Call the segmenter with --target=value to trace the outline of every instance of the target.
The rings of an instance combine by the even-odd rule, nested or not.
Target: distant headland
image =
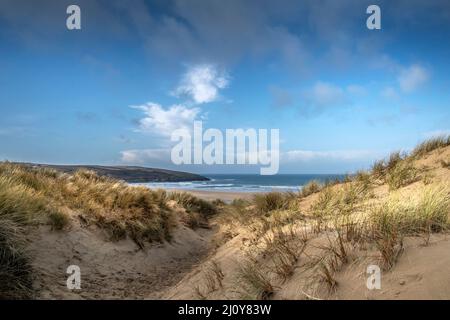
[[[210,178],[195,174],[186,172],[136,166],[111,166],[89,165],[54,165],[46,164],[24,163],[17,163],[19,164],[34,167],[45,168],[49,168],[64,172],[69,174],[81,169],[91,170],[102,176],[106,176],[132,183],[161,182],[173,182],[196,181],[208,181]]]

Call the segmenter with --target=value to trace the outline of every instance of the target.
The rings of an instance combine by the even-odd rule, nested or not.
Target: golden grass
[[[367,190],[371,188],[372,186],[372,177],[370,173],[366,171],[358,171],[355,176],[354,179],[354,181],[358,184],[365,190]]]
[[[352,254],[353,250],[365,251],[371,247],[378,251],[381,266],[385,270],[391,269],[399,258],[404,249],[403,243],[405,237],[424,237],[426,244],[431,233],[449,232],[450,222],[450,186],[440,183],[433,183],[408,192],[396,191],[380,202],[364,208],[364,212],[360,215],[349,215],[344,212],[334,216],[332,222],[327,224],[326,230],[311,229],[316,237],[328,240],[326,244],[318,245],[315,249],[321,249],[321,253],[317,255],[307,264],[306,268],[312,268],[314,276],[312,282],[315,286],[322,282],[331,291],[335,290],[338,284],[334,275],[341,267],[352,260]],[[327,199],[336,199],[336,192],[333,197],[327,197]]]
[[[403,154],[399,151],[395,151],[397,152],[392,152],[389,156],[387,161],[385,165],[388,172],[394,169],[401,161],[405,159],[406,155],[401,155]]]
[[[317,217],[323,217],[327,216],[332,215],[338,203],[338,198],[336,190],[331,187],[325,187],[320,193],[318,198],[312,206],[311,209],[312,214]]]
[[[396,163],[393,167],[388,169],[387,178],[386,176],[386,181],[390,189],[391,190],[395,190],[410,184],[416,180],[417,176],[417,171],[414,167],[411,161],[408,159]]]
[[[445,147],[450,145],[450,135],[443,135],[441,136],[429,139],[421,143],[417,146],[415,147],[411,153],[412,158],[413,157],[420,157],[436,149]]]
[[[371,171],[372,175],[377,179],[383,178],[385,174],[385,167],[384,160],[378,160],[373,163]]]
[[[305,186],[303,186],[300,192],[301,197],[306,197],[312,194],[319,192],[322,188],[323,186],[316,180],[311,180],[313,181],[309,181]]]
[[[27,186],[14,185],[12,179],[4,176],[0,176],[0,298],[6,299],[25,298],[31,297],[32,293],[32,271],[28,256],[24,250],[25,244],[25,226],[33,222],[34,213],[39,210],[45,210],[45,203],[40,195]]]
[[[72,175],[64,174],[54,170],[4,163],[0,167],[0,192],[4,193],[2,206],[4,210],[16,211],[16,203],[18,198],[26,198],[22,205],[27,213],[24,217],[33,216],[42,222],[50,224],[54,229],[59,230],[66,228],[70,223],[68,212],[76,213],[85,223],[94,224],[106,230],[114,241],[128,237],[134,240],[139,246],[143,246],[146,241],[162,241],[171,239],[171,232],[176,223],[174,212],[168,205],[168,200],[174,200],[190,214],[194,216],[208,217],[216,213],[216,207],[208,202],[196,198],[188,194],[169,194],[163,190],[151,190],[142,186],[131,186],[123,182],[106,177],[99,176],[92,171],[80,170]],[[192,217],[191,225],[197,226]]]
[[[407,154],[403,154],[399,151],[395,151],[397,152],[392,152],[388,157],[387,159],[376,160],[372,166],[371,175],[376,179],[385,179],[387,175],[393,171],[396,167],[407,159]]]
[[[371,223],[374,230],[383,234],[396,232],[405,235],[412,235],[429,232],[440,232],[448,229],[449,225],[450,199],[450,192],[448,186],[441,184],[431,184],[422,188],[413,195],[408,197],[401,196],[401,194],[393,194],[378,207],[373,210],[371,214]]]
[[[312,206],[310,211],[312,215],[318,218],[336,217],[336,216],[348,214],[352,213],[359,203],[367,199],[370,195],[371,185],[365,179],[361,181],[355,180],[357,181],[348,182],[337,187],[325,187],[319,194],[319,196]]]
[[[270,193],[255,194],[253,201],[257,211],[265,214],[275,210],[283,209],[287,207],[289,203],[288,195],[280,192],[268,192]]]
[[[191,194],[184,192],[172,192],[167,195],[167,199],[173,200],[186,210],[187,216],[184,220],[185,224],[192,228],[206,227],[208,223],[208,219],[218,212],[217,206],[224,206],[224,204],[220,202],[215,201],[214,203],[203,200],[196,197]]]

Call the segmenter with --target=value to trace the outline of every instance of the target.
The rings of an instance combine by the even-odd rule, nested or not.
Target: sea
[[[269,175],[247,174],[205,174],[203,175],[211,180],[208,181],[174,182],[161,182],[143,183],[139,184],[153,188],[176,189],[208,191],[245,192],[259,192],[282,191],[298,191],[311,180],[316,180],[323,183],[330,180],[343,180],[346,176],[342,174],[282,174],[267,176]]]

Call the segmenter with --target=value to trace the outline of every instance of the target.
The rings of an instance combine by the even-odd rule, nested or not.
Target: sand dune
[[[160,298],[161,292],[181,280],[182,276],[206,256],[210,248],[208,240],[211,230],[203,230],[197,233],[186,227],[180,227],[175,231],[173,242],[149,246],[140,250],[133,241],[128,239],[115,242],[107,241],[102,231],[95,228],[86,228],[78,225],[73,227],[70,232],[64,233],[51,232],[48,227],[40,227],[30,236],[31,244],[29,251],[35,258],[33,264],[36,274],[35,288],[39,293],[39,298],[52,299],[151,299]],[[66,268],[70,265],[79,265],[81,272],[81,290],[68,290],[66,284],[67,275]]]
[[[414,158],[391,158],[383,167],[383,178],[377,172],[363,173],[346,182],[327,186],[297,195],[276,193],[258,195],[224,192],[192,191],[193,195],[208,200],[222,199],[225,203],[241,197],[250,201],[229,205],[223,204],[216,207],[185,193],[174,195],[170,193],[149,191],[145,188],[135,189],[108,179],[102,179],[83,172],[77,179],[94,190],[122,190],[125,204],[120,207],[122,220],[91,205],[93,190],[86,194],[88,202],[72,207],[93,210],[94,220],[90,221],[88,212],[66,208],[69,220],[57,231],[54,219],[51,224],[43,222],[26,227],[26,251],[31,259],[34,297],[56,299],[337,299],[450,299],[450,249],[449,218],[450,146],[434,149]],[[66,285],[68,265],[78,265],[81,270],[81,290],[69,290]],[[366,286],[368,265],[378,265],[381,271],[381,289],[371,290]],[[374,233],[374,213],[382,215],[389,211],[401,216],[387,216],[383,233]],[[61,176],[61,188],[73,188],[73,178]],[[118,195],[100,200],[112,209]],[[57,175],[46,172],[47,179],[56,179]],[[121,238],[111,239],[113,232],[120,232]],[[158,231],[151,239],[146,233]],[[152,201],[159,201],[159,208],[155,207]],[[101,186],[87,183],[90,179]],[[149,213],[155,220],[146,220]],[[388,168],[395,161],[394,169]],[[78,195],[72,200],[79,201]]]
[[[254,236],[256,228],[240,226],[235,224],[232,238],[216,248],[206,261],[185,276],[181,282],[165,291],[163,298],[170,299],[239,299],[246,296],[250,290],[242,290],[241,282],[246,280],[242,270],[243,261],[250,261],[255,267],[264,270],[260,278],[254,276],[258,270],[252,270],[253,276],[249,285],[263,291],[270,283],[274,288],[270,295],[270,299],[446,299],[450,299],[450,235],[446,233],[404,237],[398,259],[390,270],[381,270],[381,289],[369,290],[366,284],[368,278],[367,267],[372,264],[380,265],[380,252],[374,247],[369,245],[358,248],[346,247],[347,260],[345,263],[337,262],[338,266],[329,275],[335,283],[331,291],[327,284],[320,268],[309,268],[314,258],[324,253],[322,248],[329,248],[329,233],[322,233],[311,235],[306,248],[292,266],[287,278],[281,279],[275,275],[273,257],[265,254],[253,254],[267,248],[267,237],[273,237],[269,231],[264,237]],[[450,180],[450,172],[444,163],[450,161],[450,147],[435,151],[416,161],[414,165],[431,180],[443,182],[447,187]],[[371,204],[381,201],[389,195],[388,187],[382,183],[374,188],[373,194],[369,200]],[[305,231],[303,225],[284,225],[285,233],[293,232],[293,242],[302,237]],[[301,200],[300,207],[306,212],[314,205],[320,194],[314,194]],[[416,181],[400,190],[406,195],[422,189],[423,181]],[[211,267],[212,263],[218,267],[223,275],[219,280]],[[302,242],[295,242],[299,247]],[[450,214],[448,206],[446,213]],[[340,184],[334,188],[341,188]]]

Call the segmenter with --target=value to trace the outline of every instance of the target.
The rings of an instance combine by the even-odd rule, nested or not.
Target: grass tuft
[[[253,201],[255,205],[256,209],[259,213],[268,213],[272,211],[287,208],[289,202],[287,198],[283,193],[277,192],[268,192],[270,193],[257,194],[254,196]]]
[[[384,160],[378,160],[373,163],[371,172],[373,176],[377,179],[380,179],[384,177],[386,172],[385,172],[386,170]]]
[[[12,179],[0,175],[0,299],[26,299],[31,297],[33,293],[32,288],[32,269],[29,258],[24,250],[25,244],[25,226],[33,222],[34,211],[46,208],[40,196],[34,192],[27,186],[19,186],[15,185]]]
[[[416,180],[417,176],[417,171],[410,160],[405,160],[397,163],[394,167],[388,169],[388,173],[386,179],[386,181],[389,186],[390,190],[395,190],[410,184]]]
[[[445,231],[449,229],[450,196],[448,187],[438,184],[426,186],[422,189],[413,197],[407,199],[398,194],[394,194],[378,207],[373,208],[370,217],[370,224],[372,236],[381,254],[386,269],[391,268],[395,262],[403,247],[402,242],[403,237],[408,236],[414,236]]]
[[[305,186],[304,185],[300,192],[301,197],[306,197],[310,195],[318,192],[322,189],[322,185],[316,180],[311,180],[313,181],[309,181]]]
[[[239,290],[242,295],[242,299],[249,300],[268,300],[274,293],[274,288],[271,282],[267,277],[265,273],[252,261],[247,261],[241,265],[238,276]]]
[[[432,138],[421,143],[413,149],[412,153],[411,154],[412,157],[420,157],[436,149],[445,147],[450,145],[450,135],[443,135],[438,137]]]
[[[54,210],[48,214],[49,222],[52,227],[53,230],[62,230],[69,225],[70,221],[68,214],[62,211],[56,210]]]

